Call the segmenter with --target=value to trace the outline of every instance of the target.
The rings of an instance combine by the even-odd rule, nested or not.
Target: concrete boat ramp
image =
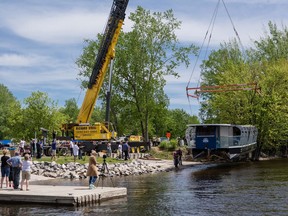
[[[29,203],[55,205],[85,206],[86,205],[100,202],[101,201],[119,197],[127,196],[127,188],[111,187],[98,187],[95,189],[91,190],[86,186],[64,186],[42,185],[30,185],[30,191],[22,190],[15,190],[8,188],[7,190],[6,188],[0,189],[0,202],[7,202],[11,203],[12,200],[15,203]]]

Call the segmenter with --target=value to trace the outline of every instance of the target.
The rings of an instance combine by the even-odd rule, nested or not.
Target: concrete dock
[[[22,190],[15,190],[8,188],[7,190],[6,188],[0,189],[0,202],[7,202],[11,203],[11,201],[18,203],[33,203],[42,204],[59,205],[82,206],[118,197],[122,197],[127,195],[127,188],[107,187],[98,187],[95,189],[91,190],[86,186],[63,186],[41,185],[30,185],[30,191]]]

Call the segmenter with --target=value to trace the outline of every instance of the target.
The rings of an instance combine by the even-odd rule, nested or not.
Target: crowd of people
[[[129,145],[127,139],[124,143],[124,145],[122,141],[119,143],[117,151],[118,157],[119,159],[123,159],[126,160],[130,159],[130,155],[129,154],[131,147]]]
[[[2,189],[5,182],[6,184],[6,188],[12,188],[15,190],[24,190],[24,183],[26,190],[29,190],[29,182],[31,175],[32,157],[41,158],[43,146],[43,142],[42,144],[41,141],[37,142],[33,139],[30,144],[30,154],[24,152],[25,144],[24,142],[20,142],[19,147],[15,153],[9,157],[8,152],[10,152],[6,148],[2,150],[3,155],[1,158],[1,187]],[[92,150],[89,159],[88,169],[86,175],[89,176],[89,189],[95,189],[95,183],[99,174],[96,164],[97,162],[96,158],[97,154],[96,150]],[[127,140],[124,142],[121,141],[118,145],[117,150],[117,158],[126,160],[130,159],[130,154],[131,149]],[[71,139],[70,144],[70,155],[74,157],[74,163],[77,159],[82,159],[82,152],[77,142],[73,142]],[[182,152],[180,148],[173,152],[174,165],[178,168],[178,165],[182,165]],[[56,160],[56,156],[57,146],[56,140],[53,140],[51,146],[51,161]],[[107,158],[112,156],[112,147],[110,142],[108,142],[106,148],[107,149],[106,154]],[[20,181],[20,175],[22,175],[21,182]],[[23,155],[23,158],[20,156]]]
[[[2,154],[3,152],[3,156],[1,158],[1,189],[3,188],[4,180],[6,184],[6,188],[12,188],[15,190],[23,190],[24,188],[24,184],[25,182],[27,192],[29,189],[29,181],[31,177],[31,170],[32,160],[29,154],[25,154],[24,156],[24,160],[22,160],[22,159],[19,152],[17,150],[10,158],[8,155],[8,151],[7,149],[3,149]],[[22,172],[21,180],[21,184],[20,181],[20,176]]]
[[[29,181],[31,177],[32,158],[41,159],[43,152],[43,146],[44,144],[42,140],[31,139],[29,151],[26,151],[27,146],[25,141],[21,141],[17,149],[15,147],[14,155],[8,156],[12,153],[9,154],[9,150],[5,148],[2,152],[4,154],[1,158],[1,188],[6,184],[6,188],[12,188],[15,190],[23,190],[24,188],[29,191]],[[89,189],[93,189],[96,187],[94,185],[96,181],[99,174],[96,164],[96,160],[97,152],[94,150],[92,150],[89,159],[88,169],[86,175],[89,176]],[[119,143],[117,149],[117,158],[120,159],[126,160],[130,159],[130,154],[131,149],[127,140]],[[77,159],[82,159],[82,149],[75,140],[71,140],[69,144],[70,150],[70,155],[74,157],[74,163]],[[51,142],[51,161],[57,160],[57,143],[55,139]],[[108,142],[106,148],[106,156],[111,158],[112,154],[112,146],[110,142]],[[21,154],[23,157],[22,159]]]

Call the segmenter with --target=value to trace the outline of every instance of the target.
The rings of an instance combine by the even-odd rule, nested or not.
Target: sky
[[[21,102],[35,91],[46,92],[51,99],[58,102],[58,106],[63,106],[68,99],[75,98],[80,108],[85,92],[80,90],[80,83],[77,79],[78,69],[75,63],[76,59],[80,56],[84,46],[84,39],[94,39],[98,33],[103,33],[113,0],[32,0],[0,0],[0,83],[6,86],[13,94]],[[122,31],[127,32],[131,30],[132,23],[128,18],[130,13],[140,6],[152,12],[163,12],[172,8],[175,17],[182,22],[181,28],[176,33],[181,44],[194,44],[199,47],[203,42],[217,4],[218,0],[130,0],[126,12],[126,17]],[[227,9],[241,41],[245,48],[253,47],[253,41],[265,36],[268,22],[272,21],[280,27],[288,25],[288,0],[224,0]],[[200,77],[200,70],[195,56],[191,56],[191,62],[188,68],[181,66],[176,70],[181,76],[177,79],[171,76],[165,77],[167,84],[164,89],[170,100],[169,108],[174,109],[178,108],[186,111],[190,114],[197,115],[199,110],[200,104],[197,99],[187,99],[186,92],[186,87],[191,76],[189,87],[196,87]],[[219,48],[220,43],[227,42],[236,36],[232,25],[221,0],[211,37],[209,49],[215,49]]]

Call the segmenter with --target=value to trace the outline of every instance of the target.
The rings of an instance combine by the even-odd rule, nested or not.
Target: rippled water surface
[[[210,215],[216,216],[221,215],[288,215],[288,160],[286,159],[266,161],[213,165],[199,165],[170,172],[150,175],[129,177],[113,178],[113,183],[121,187],[127,187],[128,191],[127,197],[79,208],[69,207],[63,207],[15,205],[0,204],[0,214],[3,215],[136,215],[199,215],[203,216]],[[48,184],[69,185],[87,185],[87,181],[53,180]],[[104,181],[104,186],[112,186],[111,179],[109,178]],[[48,182],[40,182],[44,185]]]

